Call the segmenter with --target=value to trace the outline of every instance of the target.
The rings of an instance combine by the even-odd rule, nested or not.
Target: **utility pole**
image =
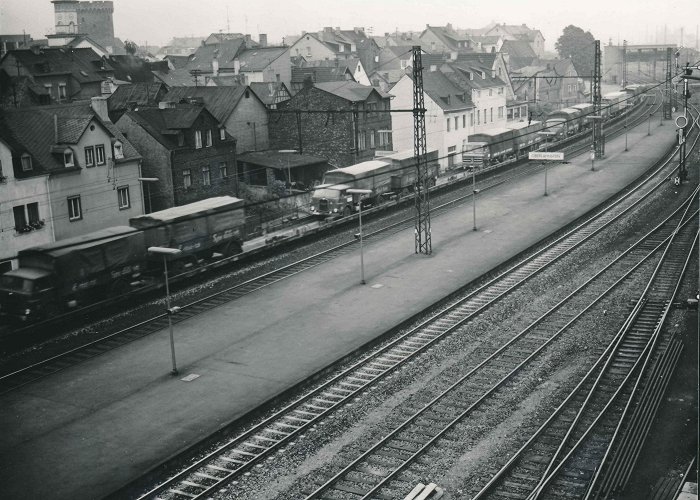
[[[672,89],[672,57],[673,51],[670,47],[666,49],[666,70],[665,91],[663,110],[663,119],[671,119],[672,115],[672,105],[671,101]]]
[[[595,159],[603,159],[605,151],[604,148],[604,143],[602,135],[602,106],[601,83],[601,57],[600,40],[595,40],[594,71],[592,82],[592,102],[594,106],[593,116],[600,117],[599,119],[594,119],[592,128],[593,132],[593,155]]]
[[[417,179],[415,193],[415,206],[416,210],[415,229],[415,253],[423,253],[427,255],[432,254],[430,216],[429,191],[429,173],[426,154],[427,144],[425,118],[424,90],[423,85],[421,50],[421,46],[412,46],[413,73],[414,150],[417,172]]]
[[[693,77],[692,73],[694,69],[700,69],[700,66],[690,66],[687,61],[683,73],[680,75],[683,80],[683,88],[684,110],[683,115],[677,117],[676,122],[679,145],[679,176],[681,181],[687,180],[688,173],[686,163],[686,140],[688,131],[690,127],[690,121],[688,113],[688,100],[690,97],[689,85],[688,80],[700,80],[700,77]]]
[[[622,60],[622,80],[621,85],[624,89],[627,85],[628,80],[627,71],[627,41],[623,39]]]

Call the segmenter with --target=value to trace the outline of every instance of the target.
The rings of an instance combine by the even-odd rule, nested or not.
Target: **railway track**
[[[585,498],[593,485],[598,483],[610,487],[609,475],[596,473],[615,442],[621,442],[623,435],[632,436],[639,425],[640,416],[648,416],[650,406],[639,403],[654,401],[649,395],[655,395],[657,402],[680,354],[680,345],[676,340],[660,338],[660,329],[683,275],[697,238],[696,213],[656,247],[655,252],[663,252],[644,290],[634,305],[629,317],[586,374],[549,417],[473,498],[473,500],[492,498]]]
[[[11,391],[28,383],[89,359],[168,327],[167,313],[159,313],[150,318],[92,341],[25,367],[14,370],[0,376],[0,394]],[[357,244],[356,240],[351,240],[306,258],[222,290],[216,293],[181,306],[177,315],[172,317],[174,322],[182,321],[207,311],[326,262],[354,250]],[[377,230],[365,233],[364,240],[368,241],[389,236],[413,226],[414,218],[405,218],[386,225]],[[487,191],[527,175],[542,168],[539,164],[515,174],[481,185],[479,190]],[[472,196],[471,194],[461,195],[433,207],[431,211],[434,218],[452,209]],[[574,155],[587,151],[587,147],[574,144],[564,148],[565,154]]]
[[[168,498],[201,498],[211,493],[221,485],[244,473],[317,423],[324,417],[399,367],[407,363],[531,277],[578,246],[635,206],[649,193],[666,180],[657,183],[643,183],[646,187],[631,192],[599,217],[585,222],[536,254],[508,270],[479,289],[449,306],[443,311],[362,360],[262,422],[220,447],[216,451],[147,493],[140,498],[163,498],[163,491]]]

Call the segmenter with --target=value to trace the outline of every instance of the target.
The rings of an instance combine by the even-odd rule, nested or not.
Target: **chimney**
[[[110,120],[108,113],[108,104],[107,97],[99,96],[91,97],[91,107],[96,114],[103,120],[109,122]]]
[[[215,77],[219,75],[219,64],[217,59],[213,57],[212,62],[212,76],[216,76]]]
[[[309,89],[314,87],[314,85],[311,76],[306,76],[304,79],[303,84],[303,88],[305,89]]]
[[[267,47],[267,34],[259,34],[259,43],[260,47],[264,48]]]
[[[323,30],[324,33],[331,33],[333,32],[333,28],[331,27],[324,27]]]

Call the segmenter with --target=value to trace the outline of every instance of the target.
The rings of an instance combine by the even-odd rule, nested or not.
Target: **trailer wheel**
[[[222,253],[224,257],[228,257],[236,255],[242,252],[241,244],[235,241],[231,241],[225,245],[222,249]]]

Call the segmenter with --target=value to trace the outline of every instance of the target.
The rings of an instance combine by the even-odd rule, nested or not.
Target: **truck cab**
[[[315,188],[312,194],[310,210],[312,215],[320,217],[339,216],[347,216],[351,214],[355,211],[356,201],[352,195],[345,192],[351,186],[343,184],[321,184]]]
[[[42,317],[60,312],[58,304],[58,294],[51,272],[42,269],[26,268],[20,268],[8,272],[0,276],[0,315],[22,322],[29,322]]]

